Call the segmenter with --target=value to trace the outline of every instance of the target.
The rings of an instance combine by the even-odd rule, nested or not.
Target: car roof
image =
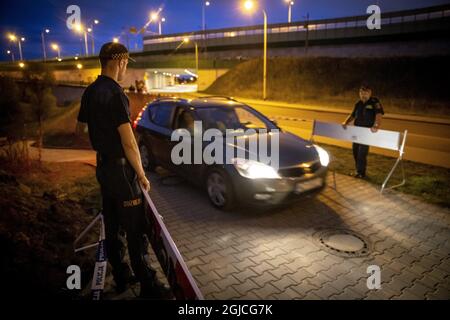
[[[203,97],[192,99],[184,99],[172,97],[166,98],[157,99],[152,103],[165,102],[176,102],[180,104],[180,105],[184,105],[190,107],[198,108],[211,107],[222,107],[224,108],[232,106],[248,106],[231,98],[225,97],[220,97],[214,96],[212,97]]]
[[[245,104],[239,102],[234,100],[223,99],[211,98],[196,98],[198,99],[194,99],[189,102],[190,105],[196,108],[199,107],[221,107],[240,106],[245,106]]]

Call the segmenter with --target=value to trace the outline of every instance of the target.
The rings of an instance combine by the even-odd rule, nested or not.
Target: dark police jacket
[[[116,158],[125,157],[119,133],[117,128],[124,123],[130,122],[129,103],[128,99],[120,85],[114,79],[101,75],[90,85],[89,85],[83,94],[78,119],[79,122],[87,123],[88,127],[91,144],[94,150],[103,155]]]
[[[371,97],[367,102],[358,101],[355,105],[351,115],[354,119],[354,125],[364,127],[373,127],[376,119],[376,115],[380,113],[384,116],[384,111],[382,106],[379,100],[375,97]]]

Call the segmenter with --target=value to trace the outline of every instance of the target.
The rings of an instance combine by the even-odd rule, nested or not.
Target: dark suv
[[[269,206],[283,203],[300,198],[304,194],[318,193],[324,187],[329,159],[328,154],[324,149],[291,133],[283,131],[272,121],[254,109],[231,98],[217,96],[192,99],[166,98],[153,101],[141,111],[134,124],[137,134],[143,166],[148,170],[152,170],[159,165],[206,189],[209,199],[214,206],[227,210],[240,203]],[[236,138],[233,143],[223,140],[224,147],[233,149],[233,159],[224,160],[221,164],[195,164],[189,163],[175,164],[172,160],[172,149],[180,142],[170,139],[175,130],[185,129],[184,131],[193,132],[194,121],[200,121],[203,129],[216,129],[222,132],[234,132]],[[269,147],[273,136],[269,130],[279,130],[278,149],[279,153],[278,168],[249,158],[249,141],[252,137],[258,140],[265,138]],[[201,152],[207,147],[208,143],[201,141]],[[247,129],[255,129],[254,135],[245,134]],[[234,153],[245,155],[242,159]],[[196,147],[192,141],[192,151]]]

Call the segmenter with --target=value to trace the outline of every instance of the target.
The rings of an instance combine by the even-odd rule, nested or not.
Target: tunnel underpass
[[[144,77],[146,86],[149,93],[178,93],[197,92],[198,88],[197,82],[198,76],[194,69],[184,68],[156,68],[152,69],[147,69]]]

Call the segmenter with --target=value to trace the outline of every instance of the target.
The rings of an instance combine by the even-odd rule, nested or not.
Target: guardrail
[[[351,28],[366,27],[368,15],[364,16],[356,16],[332,19],[310,20],[279,24],[268,24],[268,34],[288,33],[321,30],[331,30]],[[223,38],[232,38],[240,36],[249,36],[263,34],[263,25],[257,25],[255,26],[219,29],[204,31],[197,31],[186,33],[178,33],[167,36],[155,35],[145,36],[143,41],[144,45],[180,42],[187,37],[193,40],[203,40]],[[394,12],[383,13],[381,23],[383,26],[387,25],[400,24],[412,22],[433,20],[448,17],[450,17],[450,5],[439,6]]]

